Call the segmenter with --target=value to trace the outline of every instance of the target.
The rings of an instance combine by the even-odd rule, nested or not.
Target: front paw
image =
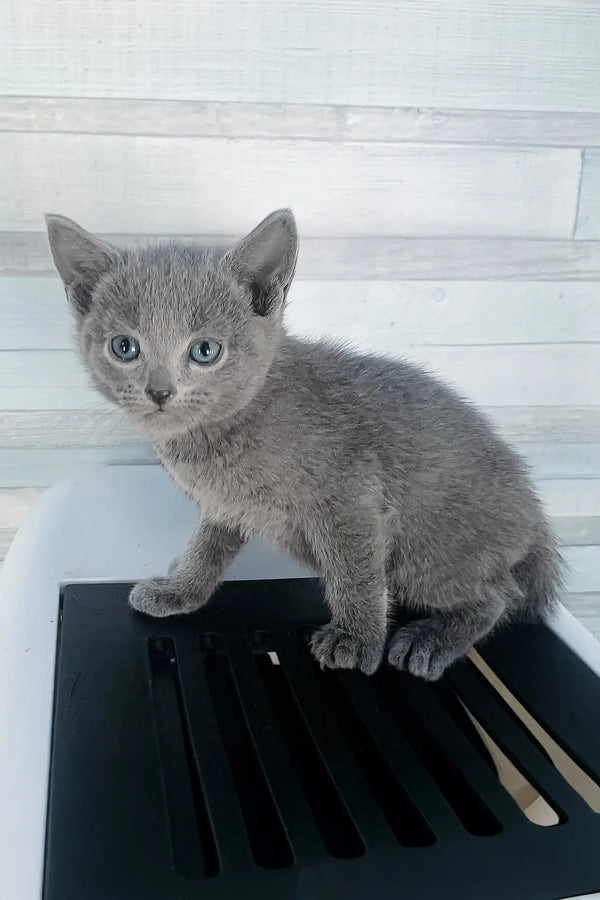
[[[359,669],[367,675],[373,674],[379,666],[383,656],[385,641],[385,633],[379,634],[358,635],[352,634],[340,628],[332,623],[323,626],[313,633],[310,643],[311,650],[313,655],[323,668]]]
[[[470,649],[469,639],[463,642],[458,641],[455,633],[449,636],[441,623],[434,619],[424,619],[415,621],[399,628],[392,637],[389,648],[388,660],[391,665],[398,669],[409,672],[413,675],[429,681],[436,681],[442,676],[446,669]]]
[[[137,583],[130,592],[128,601],[130,606],[141,613],[155,617],[163,617],[184,614],[192,612],[203,606],[208,598],[203,595],[201,591],[196,592],[181,589],[171,577],[142,580]]]

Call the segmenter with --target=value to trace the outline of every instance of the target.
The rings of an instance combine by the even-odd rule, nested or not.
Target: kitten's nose
[[[166,389],[156,390],[149,388],[145,391],[150,397],[157,405],[161,406],[167,402],[173,391]]]

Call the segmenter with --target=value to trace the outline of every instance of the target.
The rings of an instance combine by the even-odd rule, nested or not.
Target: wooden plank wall
[[[42,224],[43,211],[62,212],[121,245],[175,236],[220,244],[233,241],[275,206],[293,206],[303,238],[297,280],[290,297],[289,326],[300,333],[342,336],[358,345],[417,359],[437,371],[486,409],[506,437],[526,454],[571,566],[569,603],[600,634],[600,7],[594,0],[368,0],[289,0],[129,0],[62,0],[58,3],[27,0],[0,6],[0,559],[38,493],[63,476],[102,464],[152,462],[152,452],[126,423],[91,391],[75,353],[62,289],[51,267]]]

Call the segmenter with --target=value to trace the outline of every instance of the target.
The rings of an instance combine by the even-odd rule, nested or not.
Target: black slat
[[[198,614],[157,620],[134,613],[126,604],[130,585],[84,584],[64,588],[57,654],[43,900],[229,900],[233,897],[366,900],[461,900],[484,897],[488,900],[548,900],[600,891],[600,819],[566,786],[541,748],[478,672],[466,665],[433,687],[384,667],[373,677],[318,669],[299,633],[329,620],[320,588],[312,581],[227,582]],[[571,723],[575,762],[582,754],[591,768],[600,764],[592,752],[598,738],[598,680],[542,631],[517,626],[489,644],[483,655],[517,698],[569,753]],[[498,785],[494,765],[466,711],[466,706],[530,781],[565,818],[558,827],[542,828],[528,823]],[[281,665],[267,664],[266,650],[277,651]],[[154,667],[148,649],[159,635],[166,642],[155,647]]]
[[[192,633],[185,638],[179,637],[177,645],[182,698],[185,708],[197,766],[201,774],[206,801],[218,848],[223,872],[252,871],[255,866],[222,742],[220,738],[196,636]]]
[[[151,686],[155,708],[155,717],[172,843],[173,858],[176,870],[185,877],[214,876],[220,872],[220,863],[212,829],[209,820],[197,766],[187,738],[187,725],[181,706],[175,645],[172,639],[159,637],[149,640],[149,651],[151,671]]]
[[[298,635],[274,632],[275,649],[289,679],[291,686],[307,725],[321,754],[330,776],[350,813],[367,847],[390,847],[396,844],[387,822],[369,790],[334,721],[331,711],[324,702],[322,689],[316,680],[312,665]]]
[[[305,861],[323,858],[323,848],[319,834],[285,746],[274,724],[272,712],[262,684],[258,676],[249,641],[245,635],[236,634],[228,637],[227,646],[233,676],[250,731],[252,735],[259,759],[289,837],[296,860]]]
[[[358,672],[342,671],[338,677],[361,718],[377,745],[383,758],[393,771],[396,778],[414,805],[414,813],[423,817],[439,840],[444,840],[462,830],[462,825],[422,763],[385,708],[372,683]]]
[[[528,821],[512,797],[502,786],[496,774],[492,771],[461,730],[439,700],[432,688],[416,678],[403,677],[401,673],[388,673],[393,677],[397,674],[398,680],[402,679],[401,689],[403,698],[407,701],[414,714],[448,757],[469,786],[476,792],[490,811],[495,815],[505,828],[527,827]]]
[[[587,805],[562,777],[521,723],[517,723],[513,713],[504,704],[498,694],[484,680],[469,660],[450,670],[447,676],[460,699],[506,755],[557,812],[561,818],[594,815]]]
[[[593,780],[600,784],[600,678],[565,644],[547,626],[528,624],[502,629],[490,639],[478,647],[479,652],[500,679],[537,721]]]
[[[234,680],[224,637],[210,633],[201,635],[201,643],[208,686],[217,722],[255,862],[263,868],[274,869],[290,867],[295,862],[287,834],[254,743]]]

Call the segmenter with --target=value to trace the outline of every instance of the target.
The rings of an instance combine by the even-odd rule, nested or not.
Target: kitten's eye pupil
[[[203,365],[207,365],[216,361],[221,354],[222,346],[219,342],[211,339],[204,339],[195,343],[190,347],[189,354],[191,359],[195,362]]]
[[[140,354],[140,349],[138,341],[132,337],[124,335],[118,335],[113,337],[110,343],[110,347],[113,354],[116,358],[122,362],[130,362],[137,358]]]

